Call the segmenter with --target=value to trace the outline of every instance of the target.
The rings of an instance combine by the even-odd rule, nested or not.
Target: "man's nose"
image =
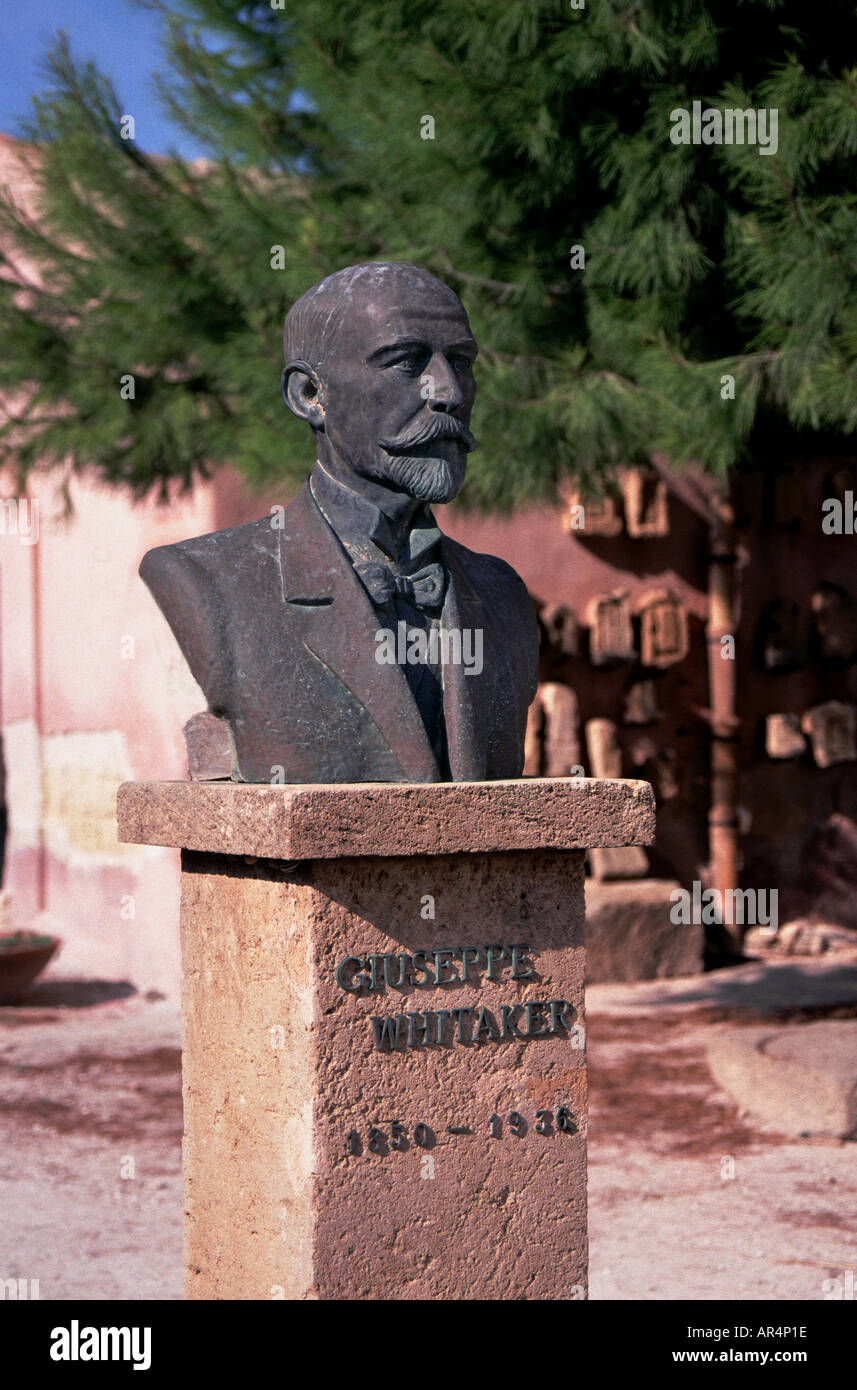
[[[438,355],[431,359],[425,374],[428,378],[426,398],[429,408],[440,412],[451,413],[461,405],[464,398],[460,380],[445,357]]]

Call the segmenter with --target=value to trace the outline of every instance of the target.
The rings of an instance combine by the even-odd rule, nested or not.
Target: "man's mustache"
[[[467,452],[473,451],[477,446],[477,441],[466,425],[454,416],[446,414],[435,414],[393,437],[380,439],[379,444],[387,452],[391,454],[407,453],[424,444],[436,439],[450,438],[459,441]]]

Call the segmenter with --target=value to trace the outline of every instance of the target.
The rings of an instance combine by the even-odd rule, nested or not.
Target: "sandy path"
[[[757,1131],[714,1086],[704,1061],[704,1040],[711,1030],[776,1017],[857,1012],[857,966],[805,965],[750,967],[688,981],[594,987],[588,995],[591,1084],[590,1175],[591,1294],[594,1299],[823,1299],[826,1281],[857,1271],[857,1143],[787,1139]],[[38,1279],[41,1298],[181,1298],[181,1238],[179,1021],[175,1005],[132,997],[76,1008],[51,1005],[47,986],[28,1008],[0,1010],[0,1278]]]

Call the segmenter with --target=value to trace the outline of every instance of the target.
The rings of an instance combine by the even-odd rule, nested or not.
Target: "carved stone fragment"
[[[594,665],[599,666],[632,659],[636,656],[628,595],[624,592],[610,595],[600,595],[590,600],[585,609],[584,620],[590,631],[590,659]]]
[[[587,752],[591,776],[602,778],[620,778],[622,774],[622,758],[617,729],[613,721],[603,718],[595,718],[587,721],[585,728]]]
[[[641,467],[627,468],[622,479],[626,524],[628,534],[635,538],[649,538],[662,537],[669,534],[668,492],[666,483],[654,467]]]
[[[187,749],[189,777],[200,781],[230,779],[232,770],[232,748],[229,728],[227,724],[209,711],[203,711],[189,718],[183,729]]]
[[[523,776],[535,777],[543,775],[543,746],[545,719],[545,712],[542,704],[540,687],[529,709],[525,733]]]
[[[578,704],[576,694],[569,686],[559,683],[549,682],[541,686],[540,693],[545,718],[544,735],[544,760],[543,775],[550,777],[561,777],[570,775],[574,767],[580,766],[581,753],[579,739]]]
[[[806,712],[801,721],[801,727],[809,736],[816,765],[822,768],[857,760],[857,706],[843,702],[831,700],[815,706]]]
[[[547,639],[552,649],[563,656],[575,656],[578,650],[578,622],[574,611],[565,604],[549,604],[542,608],[540,615]]]
[[[818,640],[821,654],[824,660],[849,662],[857,656],[857,605],[840,586],[824,582],[814,593],[811,600],[814,627]]]
[[[767,756],[773,759],[786,759],[800,757],[806,751],[806,740],[800,729],[799,715],[789,713],[773,713],[766,716],[765,744]]]
[[[664,669],[686,658],[689,646],[687,614],[684,605],[678,597],[666,591],[650,591],[639,598],[637,608],[641,622],[641,660],[643,666]]]
[[[662,712],[658,706],[656,682],[651,679],[633,682],[626,694],[623,721],[626,725],[646,725],[654,723],[662,718]]]
[[[594,848],[589,851],[587,856],[592,877],[599,882],[614,880],[623,880],[647,877],[649,867],[647,855],[641,847],[624,847],[622,848]]]

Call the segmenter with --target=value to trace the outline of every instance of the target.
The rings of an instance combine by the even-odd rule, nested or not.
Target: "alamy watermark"
[[[386,627],[375,632],[376,647],[375,658],[378,664],[405,664],[458,665],[464,667],[466,675],[479,675],[483,668],[483,629],[432,628],[427,632],[418,628],[408,628],[406,621],[400,620],[395,631]]]
[[[857,494],[851,489],[845,491],[844,498],[826,498],[822,503],[822,520],[821,529],[824,534],[847,535],[857,534]]]
[[[40,1300],[39,1280],[31,1278],[13,1278],[0,1278],[0,1300],[25,1301]]]
[[[0,498],[0,536],[15,536],[23,545],[36,545],[39,537],[39,499],[21,498]]]
[[[72,1319],[69,1326],[57,1325],[51,1332],[50,1358],[55,1361],[123,1361],[133,1363],[133,1370],[148,1370],[151,1366],[151,1327],[112,1326],[108,1327],[81,1326],[79,1319]]]
[[[674,889],[670,895],[671,902],[670,919],[674,924],[715,925],[757,925],[770,934],[778,931],[778,890],[732,889],[723,892],[714,888],[703,889],[700,881],[693,881],[692,892],[682,888]]]
[[[778,148],[778,108],[753,109],[704,107],[702,101],[694,100],[690,108],[675,108],[670,114],[671,126],[670,139],[673,144],[714,145],[758,145],[759,155],[775,155]]]

